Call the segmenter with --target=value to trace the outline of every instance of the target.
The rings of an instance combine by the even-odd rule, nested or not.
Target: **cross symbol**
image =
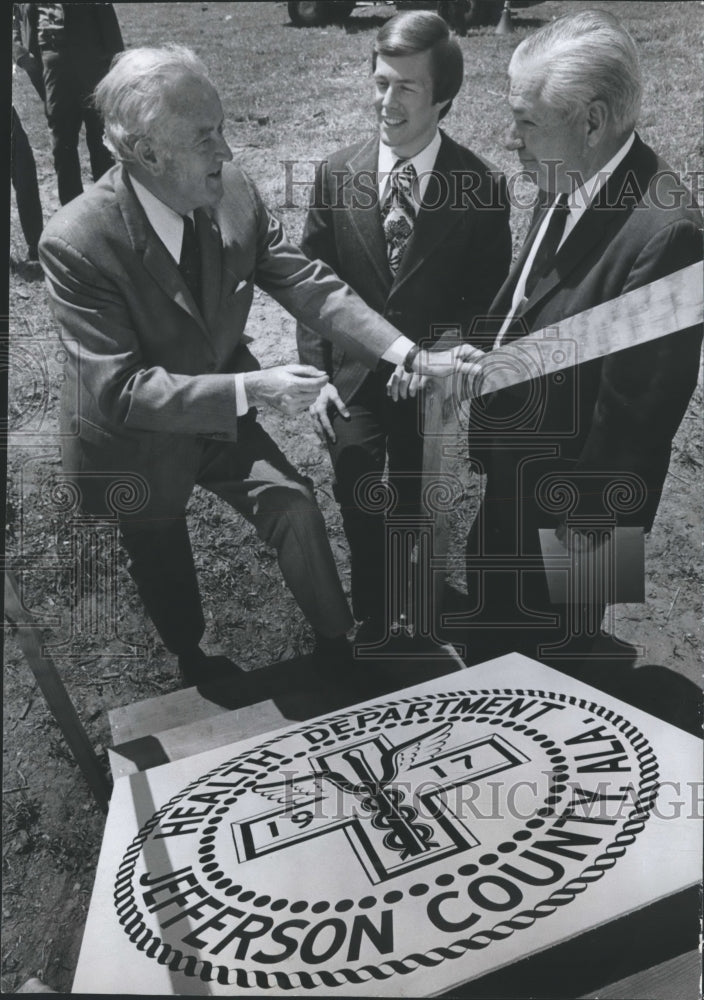
[[[453,808],[444,792],[523,764],[530,759],[500,735],[495,733],[458,745],[451,745],[452,724],[446,723],[396,746],[385,735],[371,736],[347,747],[309,757],[311,772],[281,781],[258,784],[252,791],[277,803],[278,808],[267,810],[231,824],[238,860],[242,863],[342,829],[353,852],[372,883],[377,883],[476,846],[480,842],[463,821],[459,808]]]

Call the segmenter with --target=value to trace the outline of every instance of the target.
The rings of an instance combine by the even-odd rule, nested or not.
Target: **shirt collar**
[[[180,259],[183,236],[183,217],[157,197],[131,174],[130,179],[134,192],[144,211],[150,224],[177,264]],[[192,211],[188,217],[193,218]]]
[[[578,188],[571,193],[568,200],[569,209],[572,219],[576,222],[595,199],[599,192],[630,150],[635,138],[635,132],[631,132],[628,138],[612,158],[601,168]]]
[[[403,161],[413,163],[418,179],[418,197],[417,205],[419,208],[429,181],[429,176],[433,170],[441,143],[441,131],[436,130],[434,137],[424,148],[413,156]],[[385,199],[388,186],[388,177],[399,158],[388,145],[379,142],[378,169],[378,182],[380,203]]]

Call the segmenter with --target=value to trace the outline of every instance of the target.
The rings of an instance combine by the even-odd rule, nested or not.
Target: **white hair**
[[[623,131],[633,129],[639,112],[642,88],[638,55],[633,39],[615,16],[602,10],[589,10],[563,16],[525,39],[515,50],[509,68],[509,72],[528,63],[538,71],[539,97],[569,120],[596,99],[603,101],[616,128]]]
[[[169,112],[169,96],[176,84],[189,77],[210,83],[204,64],[189,48],[174,43],[161,47],[141,47],[129,49],[117,55],[109,71],[96,88],[93,96],[94,104],[103,117],[105,133],[105,143],[119,161],[128,162],[135,160],[134,147],[138,140],[148,137],[153,140],[159,140],[167,136]]]

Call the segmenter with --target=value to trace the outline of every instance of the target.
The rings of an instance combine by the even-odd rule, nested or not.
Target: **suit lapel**
[[[506,316],[510,312],[513,296],[517,282],[536,237],[545,213],[545,208],[536,214],[526,239],[502,286],[497,293],[490,308],[490,313],[495,316]]]
[[[394,280],[394,292],[413,277],[415,273],[433,253],[437,245],[448,238],[449,232],[465,218],[465,213],[453,211],[452,206],[453,199],[449,181],[455,173],[461,170],[462,166],[447,137],[443,133],[441,143],[433,170],[434,174],[441,175],[449,184],[441,183],[441,188],[430,178],[425,198],[430,202],[428,206],[422,205],[418,213],[413,230]]]
[[[116,180],[115,189],[125,224],[135,252],[141,253],[145,269],[168,296],[196,322],[208,339],[209,337],[204,318],[194,301],[173,259],[150,225],[129,182],[125,170]],[[204,286],[204,299],[206,294]]]
[[[640,202],[647,188],[656,164],[654,156],[648,156],[649,151],[637,135],[632,148],[600,190],[590,207],[585,211],[556,254],[552,267],[535,286],[531,295],[524,305],[523,314],[531,309],[554,289],[559,284],[563,283],[577,264],[590,255],[596,246],[611,239],[613,229],[627,218],[636,203]]]
[[[388,262],[386,242],[382,224],[378,201],[378,139],[372,138],[350,157],[347,164],[347,175],[344,179],[345,189],[344,193],[345,203],[350,209],[348,217],[363,250],[372,265],[383,288],[385,298],[392,283],[392,277]],[[359,192],[352,181],[356,176],[364,180],[366,186],[373,182],[374,191],[373,204],[366,210],[360,211],[354,208],[355,201],[368,196]]]

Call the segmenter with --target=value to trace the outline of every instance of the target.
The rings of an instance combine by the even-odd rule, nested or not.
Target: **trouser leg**
[[[336,441],[329,445],[335,476],[334,492],[340,506],[351,557],[353,610],[357,619],[384,619],[391,605],[392,589],[399,586],[399,581],[393,579],[388,546],[392,525],[412,528],[419,509],[422,461],[422,438],[418,429],[418,405],[416,400],[393,402],[386,397],[385,379],[370,375],[349,403],[350,421],[333,414]],[[381,485],[388,451],[388,486]]]
[[[113,166],[115,161],[103,141],[104,131],[102,119],[98,112],[89,103],[91,95],[87,94],[84,98],[84,106],[83,117],[85,125],[86,139],[90,160],[93,180],[97,181],[105,172]]]
[[[204,620],[190,541],[185,516],[174,516],[137,523],[127,522],[121,524],[122,539],[129,556],[128,569],[135,583],[146,610],[166,647],[175,655],[196,648],[204,632]]]
[[[423,440],[419,421],[421,404],[418,398],[402,400],[394,402],[384,396],[385,422],[387,429],[387,441],[389,482],[393,485],[398,498],[396,509],[394,515],[410,522],[416,521],[420,513],[423,482]]]
[[[15,192],[20,223],[28,249],[33,253],[35,252],[43,226],[42,210],[38,185],[35,160],[29,140],[23,128],[18,114],[13,105],[12,112],[12,127],[11,178]]]
[[[423,473],[423,441],[419,422],[421,402],[411,398],[394,402],[384,397],[386,412],[388,467],[388,479],[397,497],[397,504],[390,526],[395,529],[394,562],[387,566],[387,580],[395,595],[393,603],[398,609],[399,623],[405,619],[416,630],[425,630],[435,618],[434,597],[436,591],[432,569],[426,557],[429,552],[427,544],[432,535],[426,534],[425,544],[419,545],[422,525],[428,534],[431,529],[433,508],[422,509],[421,501],[424,484]]]
[[[194,441],[175,438],[168,444],[157,442],[148,434],[109,438],[105,433],[76,435],[76,413],[81,410],[71,382],[66,382],[61,403],[62,460],[65,474],[78,494],[82,512],[96,518],[118,520],[122,544],[128,555],[128,570],[134,581],[145,608],[166,647],[175,654],[191,651],[197,646],[204,632],[204,619],[185,514],[199,461],[200,449]]]
[[[82,121],[81,93],[75,77],[67,63],[65,54],[54,52],[43,52],[43,59],[47,118],[52,137],[52,146],[55,172],[57,176],[59,199],[62,206],[83,192],[78,146],[78,138]]]
[[[530,455],[508,460],[508,453],[496,456],[489,460],[485,495],[467,540],[467,585],[471,608],[469,624],[477,629],[501,651],[516,650],[537,658],[556,656],[569,644],[572,649],[588,648],[598,632],[605,609],[603,592],[596,588],[581,600],[576,594],[572,603],[559,603],[551,598],[540,542],[540,529],[555,530],[558,521],[540,502],[538,485],[545,474],[565,473],[556,459],[534,461]],[[565,566],[555,568],[555,575],[567,574],[568,553],[565,549]]]
[[[240,421],[238,442],[234,445],[214,443],[205,447],[198,477],[198,484],[221,497],[252,523],[262,541],[275,548],[283,577],[306,618],[315,630],[329,637],[343,634],[351,627],[352,620],[330,547],[324,520],[313,495],[310,482],[294,469],[272,440],[255,420],[248,418]]]
[[[357,620],[384,618],[388,602],[386,546],[387,526],[387,513],[395,506],[382,483],[386,454],[386,435],[379,403],[368,380],[347,405],[351,416],[349,422],[333,414],[333,425],[337,441],[328,443],[335,477],[333,492],[340,507],[343,525],[350,552],[352,604]]]

